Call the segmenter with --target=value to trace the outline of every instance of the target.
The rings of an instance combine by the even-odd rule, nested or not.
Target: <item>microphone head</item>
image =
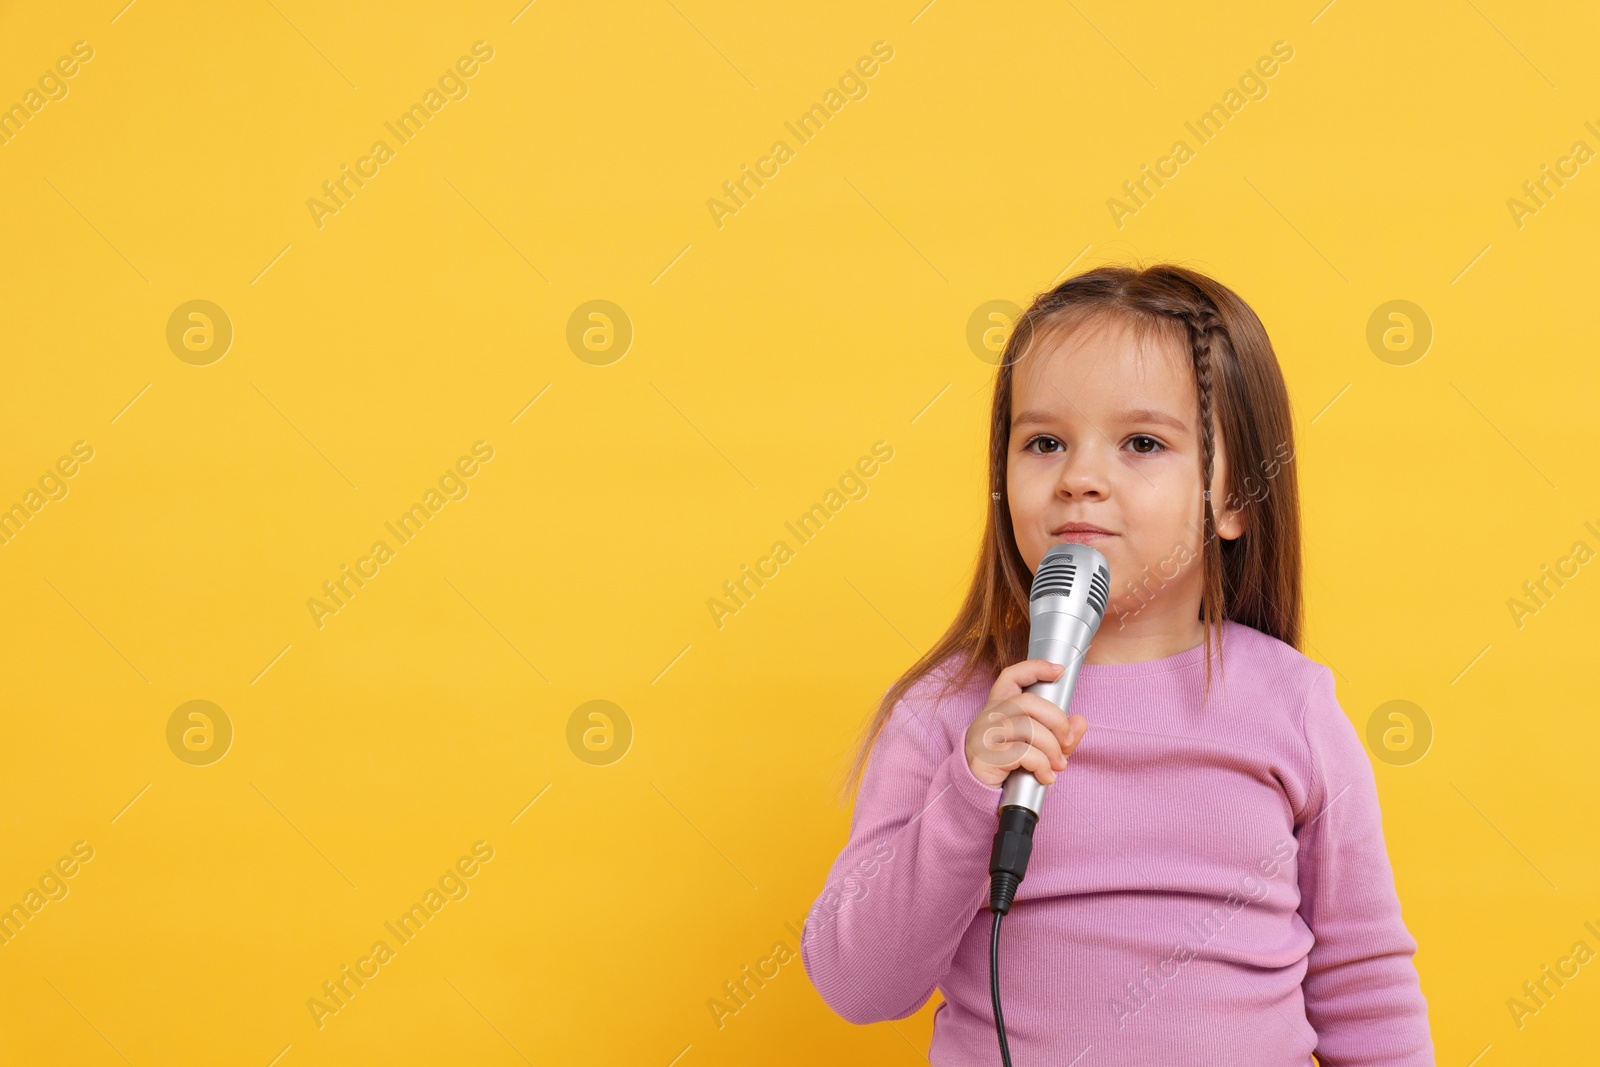
[[[1103,555],[1092,546],[1071,542],[1054,544],[1046,553],[1035,572],[1030,595],[1030,616],[1037,623],[1041,614],[1052,613],[1072,615],[1088,628],[1090,637],[1097,630],[1104,616],[1109,596],[1109,567]]]

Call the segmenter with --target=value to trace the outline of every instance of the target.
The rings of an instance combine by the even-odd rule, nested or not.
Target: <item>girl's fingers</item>
[[[1001,780],[1014,769],[1021,767],[1035,774],[1043,784],[1053,781],[1055,772],[1051,758],[1038,748],[1021,741],[1011,741],[1003,744],[985,744],[976,757],[977,761],[986,766]]]
[[[1048,766],[1066,766],[1066,753],[1062,753],[1061,744],[1051,731],[1025,715],[1001,715],[983,732],[984,759],[994,766],[1014,766],[1022,755],[1022,749],[1033,749],[1040,754]]]
[[[1005,742],[991,739],[987,732],[983,740],[975,751],[969,750],[969,761],[974,768],[981,766],[988,769],[996,780],[991,784],[999,784],[1010,770],[1017,766],[1031,746],[1019,741]]]
[[[1071,739],[1069,743],[1063,746],[1063,754],[1069,757],[1074,753],[1081,742],[1088,728],[1088,720],[1080,714],[1074,714],[1068,719],[1071,735]]]
[[[1034,774],[1041,784],[1048,785],[1056,780],[1057,772],[1048,758],[1037,748],[1030,746],[1024,754],[1020,763],[1021,768]]]
[[[1052,681],[1059,677],[1064,668],[1045,659],[1027,659],[1012,665],[1001,671],[991,692],[991,698],[1000,699],[1019,693],[1028,686],[1041,681]]]
[[[1010,715],[1024,715],[1038,722],[1054,736],[1059,746],[1069,754],[1087,727],[1087,722],[1080,714],[1070,718],[1055,705],[1037,694],[1020,693],[1014,697],[1000,702],[996,705]]]
[[[1053,765],[1064,755],[1062,744],[1054,732],[1046,725],[1027,715],[1012,714],[1007,715],[997,712],[1002,721],[993,724],[984,734],[985,746],[998,747],[1011,742],[1021,742],[1040,749]]]

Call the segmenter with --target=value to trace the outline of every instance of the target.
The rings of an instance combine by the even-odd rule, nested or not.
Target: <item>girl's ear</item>
[[[1247,527],[1246,513],[1240,500],[1231,493],[1226,496],[1223,508],[1214,510],[1215,528],[1220,539],[1233,540],[1241,536]]]

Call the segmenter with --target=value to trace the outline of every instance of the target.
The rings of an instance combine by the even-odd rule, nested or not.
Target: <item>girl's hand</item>
[[[989,701],[968,727],[965,737],[965,754],[974,777],[988,786],[1001,787],[1010,771],[1020,766],[1034,774],[1042,784],[1049,785],[1066,765],[1087,730],[1088,721],[1081,715],[1066,716],[1061,709],[1039,695],[1022,692],[1029,685],[1058,678],[1065,667],[1040,658],[1021,661],[1003,670],[991,690]]]

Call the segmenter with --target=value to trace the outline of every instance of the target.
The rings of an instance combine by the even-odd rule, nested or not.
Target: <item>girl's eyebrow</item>
[[[1049,424],[1055,421],[1055,417],[1052,413],[1030,409],[1015,416],[1012,421],[1013,430],[1029,424]]]
[[[1153,423],[1166,426],[1182,432],[1187,432],[1189,428],[1186,423],[1162,411],[1149,409],[1133,409],[1119,413],[1114,417],[1121,422],[1144,423]]]
[[[1150,409],[1132,409],[1113,415],[1115,421],[1126,423],[1152,423],[1166,426],[1181,432],[1189,432],[1187,424],[1173,416],[1162,411]],[[1032,410],[1017,414],[1011,422],[1014,430],[1030,424],[1048,425],[1056,421],[1056,416],[1048,412]]]

